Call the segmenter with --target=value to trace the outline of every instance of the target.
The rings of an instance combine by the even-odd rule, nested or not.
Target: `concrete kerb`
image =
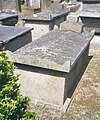
[[[59,111],[60,112],[64,114],[67,110],[73,98],[73,95],[71,98],[67,98],[63,106],[57,105],[50,103],[45,103],[38,100],[34,99],[34,101],[30,101],[30,105],[29,106],[33,105],[34,106],[39,106],[39,107],[43,106],[47,106],[54,109]],[[30,108],[31,108],[31,107],[30,106]]]

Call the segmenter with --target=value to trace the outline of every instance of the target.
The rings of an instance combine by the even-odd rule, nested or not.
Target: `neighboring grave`
[[[28,2],[29,4],[28,5],[30,9],[41,9],[39,10],[44,11],[48,9],[49,6],[50,8],[51,0],[29,0]]]
[[[83,26],[84,26],[81,22],[77,22],[79,23],[64,21],[66,22],[61,23],[60,29],[63,30],[72,30],[72,31],[80,33],[83,32]]]
[[[94,29],[96,33],[100,33],[100,6],[92,5],[93,6],[89,5],[91,6],[87,5],[89,6],[85,7],[86,8],[79,13],[79,17],[80,17],[83,24],[84,24],[84,28],[86,31],[90,31]]]
[[[0,12],[2,9],[2,5],[1,0],[0,1]]]
[[[34,39],[38,38],[47,33],[51,30],[53,30],[56,25],[56,28],[59,28],[60,27],[60,23],[61,23],[66,20],[66,16],[68,15],[69,11],[70,10],[63,10],[59,9],[61,10],[47,10],[43,12],[38,13],[33,17],[29,18],[31,17],[27,17],[22,20],[25,21],[25,26],[28,27],[32,27],[34,28],[32,32],[32,39]]]
[[[79,33],[83,32],[83,23],[79,22],[79,17],[78,19],[77,13],[70,12],[67,17],[67,21],[61,23],[60,28],[62,30],[71,30]]]
[[[2,44],[5,44],[7,50],[9,50],[13,52],[14,51],[18,49],[32,41],[31,34],[31,28],[20,27],[8,26],[0,26],[0,41],[4,43]]]
[[[6,11],[13,11],[18,12],[16,11],[21,11],[21,7],[20,0],[0,0],[1,7],[0,5],[1,9],[1,10]]]
[[[97,7],[99,6],[100,8],[100,0],[80,0],[82,3],[82,9],[85,10],[86,8],[94,6]]]
[[[15,26],[15,25],[18,21],[18,14],[11,13],[1,12],[0,13],[0,24],[3,25]]]
[[[54,10],[61,9],[62,9],[62,4],[58,2],[55,2],[50,5],[50,9]]]
[[[70,1],[72,4],[76,4],[77,2],[77,0],[71,0]]]
[[[40,7],[40,0],[29,0],[29,8],[32,9],[39,9]]]
[[[41,11],[45,11],[49,8],[51,4],[51,0],[40,0],[41,2]]]
[[[84,30],[91,32],[89,31],[94,30],[95,30],[96,33],[100,33],[100,21],[99,23],[100,19],[100,0],[78,0],[81,1],[82,10],[79,14],[79,18],[80,16],[82,23],[83,21],[84,26]]]
[[[92,33],[84,32],[80,34],[72,31],[60,31],[58,28],[57,30],[53,30],[51,31],[47,34],[43,36],[39,39],[35,41],[30,43],[22,48],[14,52],[13,56],[14,58],[15,63],[17,67],[16,72],[17,73],[21,74],[20,76],[19,83],[21,84],[20,89],[23,95],[28,96],[31,98],[31,102],[35,101],[35,105],[38,105],[38,101],[40,101],[45,104],[50,104],[60,108],[60,109],[65,111],[65,110],[68,106],[71,98],[72,92],[79,80],[83,70],[85,68],[88,61],[88,56],[90,40],[92,39],[93,35]]]

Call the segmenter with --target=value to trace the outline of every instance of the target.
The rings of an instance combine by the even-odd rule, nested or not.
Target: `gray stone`
[[[96,7],[100,7],[100,1],[99,3],[97,2],[93,2],[95,3],[90,2],[86,3],[87,2],[83,3],[83,10],[88,9],[86,8],[90,8],[94,6]]]
[[[17,63],[19,60],[20,64],[22,61],[22,63],[34,66],[34,65],[37,66],[46,68],[51,69],[57,70],[65,72],[69,72],[71,70],[74,63],[76,59],[75,56],[78,56],[79,52],[84,46],[89,42],[86,37],[91,37],[91,32],[90,34],[84,33],[80,34],[72,31],[65,31],[55,30],[37,40],[37,41],[32,42],[26,46],[19,50],[14,53],[18,53],[16,59]],[[83,41],[81,40],[81,39],[87,39]],[[25,56],[29,56],[30,58],[29,60],[28,57]],[[72,50],[74,49],[75,51]],[[67,69],[68,66],[68,71]],[[75,40],[76,38],[76,42]],[[82,41],[82,43],[80,42]],[[71,47],[70,45],[71,43]],[[80,45],[81,43],[82,45]],[[82,46],[82,48],[80,47]],[[64,47],[61,47],[62,46]],[[63,57],[60,57],[61,56]]]
[[[6,49],[7,49],[13,52],[14,51],[27,44],[32,41],[31,34],[31,28],[18,27],[10,26],[0,26],[0,41],[4,41],[2,42],[6,45]]]
[[[0,19],[1,25],[4,25],[15,26],[15,25],[18,21],[18,14],[11,13],[1,12],[0,15]]]
[[[77,2],[77,0],[70,0],[71,3],[76,4]]]
[[[78,22],[78,17],[77,13],[74,13],[72,12],[68,14],[67,19],[68,22]]]
[[[0,0],[0,12],[2,9],[2,4]]]
[[[67,5],[67,9],[68,9],[72,12],[78,12],[78,11],[80,8],[80,4],[78,3],[76,4],[69,4]]]
[[[31,99],[31,101],[37,100],[42,102],[45,103],[60,107],[61,109],[65,110],[68,106],[71,100],[67,97],[69,97],[73,88],[77,82],[79,78],[81,72],[84,67],[82,66],[85,66],[88,59],[88,53],[90,40],[92,39],[93,35],[92,33],[83,32],[82,34],[71,31],[61,31],[57,29],[57,30],[50,31],[48,34],[35,41],[30,43],[22,48],[14,52],[13,56],[17,67],[16,72],[21,74],[19,82],[21,85],[20,89],[23,95],[28,95]]]
[[[79,33],[83,32],[83,23],[79,22],[75,23],[76,22],[70,22],[64,21],[66,22],[61,23],[60,28],[62,30],[71,30]]]
[[[45,11],[49,8],[51,4],[51,0],[41,0],[41,11]]]
[[[94,29],[96,33],[100,33],[100,21],[99,23],[100,19],[100,6],[91,6],[87,8],[86,8],[82,11],[79,13],[79,18],[80,16],[82,23],[83,21],[84,27],[85,30],[90,32],[90,31]]]
[[[53,3],[58,3],[62,0],[52,0]]]
[[[40,9],[40,0],[29,0],[28,3],[29,8],[32,9]]]
[[[100,18],[100,7],[98,6],[94,6],[86,8],[79,13],[79,16],[82,17],[82,16],[85,17],[93,17]]]
[[[1,2],[1,9],[4,11],[21,11],[21,7],[20,0],[0,0]]]
[[[59,3],[53,3],[50,5],[50,9],[54,10],[57,9],[55,10],[59,9],[62,9],[62,5]]]
[[[59,27],[58,28],[60,27],[60,23],[61,23],[66,20],[66,16],[68,15],[69,11],[70,10],[46,10],[48,11],[37,13],[37,15],[36,13],[37,17],[28,18],[24,18],[23,21],[25,21],[25,26],[28,27],[30,26],[34,28],[32,32],[32,36],[33,40],[35,38],[39,38],[43,35],[54,29],[56,27],[54,27],[55,25]]]
[[[100,1],[98,0],[79,0],[86,3],[99,3]]]
[[[39,21],[37,20],[42,21],[50,21],[58,18],[62,16],[67,16],[70,11],[68,10],[57,9],[55,10],[47,10],[43,12],[37,13],[37,15],[36,13],[37,17],[34,17],[34,16],[30,18],[30,17],[25,18],[22,20],[28,21],[26,20],[35,21]]]

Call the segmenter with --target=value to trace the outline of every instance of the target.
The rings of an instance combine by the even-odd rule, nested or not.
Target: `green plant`
[[[100,112],[97,112],[98,114],[97,120],[100,120]]]
[[[27,97],[23,97],[19,90],[19,86],[20,86],[17,81],[18,81],[19,77],[18,75],[16,76],[14,75],[14,71],[15,67],[13,63],[8,61],[8,57],[4,51],[2,52],[0,52],[0,120],[35,120],[36,113],[35,112],[27,111],[27,107],[29,102],[29,98]]]

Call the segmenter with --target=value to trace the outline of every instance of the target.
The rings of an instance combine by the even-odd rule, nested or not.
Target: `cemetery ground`
[[[100,36],[95,36],[91,42],[90,46],[89,59],[89,63],[79,83],[78,84],[76,89],[72,97],[72,100],[70,104],[68,109],[67,110],[64,114],[60,111],[49,107],[47,105],[43,106],[42,105],[39,112],[37,109],[39,107],[34,106],[34,110],[36,110],[38,114],[37,117],[40,120],[99,120],[100,118],[100,114],[97,113],[100,112]]]

